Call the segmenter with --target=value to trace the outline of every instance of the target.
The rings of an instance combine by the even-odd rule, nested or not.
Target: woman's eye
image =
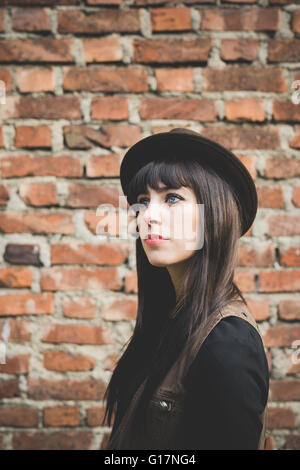
[[[168,200],[170,200],[170,198],[177,198],[179,200],[183,199],[179,196],[175,194],[167,194],[166,198],[166,202]],[[149,199],[147,198],[142,198],[136,202],[140,203],[138,204],[143,204],[143,201],[147,201]]]

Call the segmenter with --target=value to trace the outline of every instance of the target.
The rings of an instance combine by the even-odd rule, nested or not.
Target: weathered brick
[[[284,192],[282,187],[272,186],[259,186],[257,188],[258,200],[259,208],[274,208],[281,209],[285,208],[284,196]]]
[[[280,263],[281,265],[289,267],[290,266],[300,266],[300,252],[299,245],[294,245],[296,246],[291,246],[287,248],[281,247],[279,247],[279,251]]]
[[[29,315],[52,314],[53,312],[54,303],[53,294],[49,293],[18,293],[14,292],[9,294],[1,294],[0,299],[0,316],[15,315]]]
[[[204,9],[201,12],[201,22],[200,26],[201,30],[216,31],[275,31],[280,28],[281,18],[281,13],[279,8],[258,8],[236,9],[231,8],[225,9],[220,8]]]
[[[15,141],[14,143],[16,147],[39,148],[51,148],[51,130],[49,126],[45,126],[41,125],[42,126],[16,126]]]
[[[118,298],[113,301],[110,305],[103,308],[102,311],[102,317],[104,320],[113,321],[132,320],[136,320],[137,310],[137,303],[136,299],[125,298],[121,297],[123,298]]]
[[[91,105],[91,119],[96,119],[123,120],[127,120],[129,116],[128,105],[128,99],[124,97],[112,96],[107,97],[97,97],[92,100]]]
[[[137,126],[126,124],[103,124],[98,130],[85,126],[64,126],[63,130],[67,146],[71,148],[87,149],[92,148],[94,144],[105,148],[109,148],[113,146],[124,147],[130,147],[142,138],[141,129]]]
[[[264,121],[266,117],[264,109],[264,101],[259,99],[251,98],[242,98],[238,99],[228,100],[225,103],[225,113],[227,121],[231,121],[235,120],[238,121],[243,120],[254,121]]]
[[[67,194],[66,205],[70,207],[97,207],[102,204],[111,204],[116,207],[120,206],[119,205],[119,199],[120,193],[117,187],[111,186],[93,186],[82,183],[78,184],[69,184]]]
[[[63,431],[59,432],[54,432],[50,433],[46,432],[30,432],[14,433],[12,439],[12,446],[13,450],[90,450],[92,445],[93,436],[91,432],[84,431],[76,432],[70,432]]]
[[[269,236],[292,236],[300,234],[300,218],[298,214],[291,214],[285,213],[287,214],[273,214],[266,217],[266,221],[268,225],[268,232],[267,232]]]
[[[12,89],[12,74],[11,70],[0,69],[0,80],[4,82],[5,86],[5,90],[6,92],[10,92]]]
[[[53,406],[51,407],[45,407],[43,413],[43,422],[44,426],[52,426],[56,427],[63,426],[80,426],[80,407],[64,406]]]
[[[241,291],[246,293],[247,292],[253,292],[254,290],[254,273],[249,270],[246,271],[241,269],[236,269],[235,273],[234,274],[234,281],[238,286]]]
[[[276,157],[267,157],[265,164],[264,176],[268,178],[296,178],[300,176],[300,160],[295,158],[291,158],[283,157],[284,158]]]
[[[167,69],[163,68],[159,68],[155,70],[155,75],[157,84],[156,88],[160,91],[173,91],[188,92],[194,91],[194,69],[190,68],[175,68]]]
[[[181,8],[162,8],[150,9],[150,14],[152,30],[153,32],[170,31],[188,31],[192,30],[191,13],[191,8],[179,7]]]
[[[218,67],[212,67],[204,69],[202,73],[203,79],[202,83],[204,91],[223,91],[227,90],[232,91],[251,91],[268,92],[283,93],[287,91],[287,85],[283,73],[283,69],[270,67],[258,67],[242,66],[244,67],[234,66]]]
[[[5,364],[0,364],[0,373],[9,374],[28,374],[30,369],[30,355],[28,354],[20,354],[10,357],[6,356],[5,360]]]
[[[291,202],[293,203],[295,207],[300,207],[300,187],[298,186],[299,187],[295,187],[292,189],[292,193]]]
[[[21,267],[9,266],[0,268],[0,286],[3,287],[16,288],[20,288],[31,287],[33,282],[33,270],[27,267]]]
[[[72,178],[81,177],[83,173],[83,165],[78,157],[66,156],[44,156],[40,157],[37,155],[12,155],[8,156],[4,156],[0,161],[0,170],[3,178],[9,178],[29,176],[52,176],[68,178]]]
[[[41,280],[40,282],[42,290],[48,290],[52,291],[86,289],[96,290],[103,289],[120,290],[122,286],[122,282],[119,278],[117,268],[104,267],[102,268],[44,268],[41,273]]]
[[[69,119],[81,119],[80,98],[75,96],[44,96],[40,97],[22,96],[18,97],[14,96],[10,96],[6,98],[7,104],[2,110],[2,117],[6,119],[19,118],[51,119],[58,119],[62,118]]]
[[[65,90],[72,91],[107,92],[144,92],[149,89],[148,80],[148,72],[144,69],[132,66],[130,67],[106,67],[102,69],[96,69],[92,67],[83,67],[79,68],[75,67],[64,67],[64,75],[63,86]]]
[[[10,334],[9,332],[8,340],[10,343],[13,342],[26,342],[30,340],[29,323],[25,321],[21,320],[11,319],[8,319],[4,320],[0,320],[0,335],[2,338],[3,329],[4,325],[8,323],[9,324],[9,328]]]
[[[133,293],[137,294],[138,290],[137,285],[137,273],[135,269],[134,271],[130,271],[126,273],[124,281],[125,287],[125,292],[128,293]]]
[[[2,184],[0,184],[0,206],[6,206],[10,198],[10,188],[9,188]]]
[[[0,380],[0,397],[1,399],[6,398],[10,398],[18,396],[20,396],[19,382],[18,378],[11,378],[13,379]]]
[[[47,38],[31,39],[26,38],[18,39],[0,39],[0,61],[5,63],[10,62],[26,63],[39,62],[75,62],[72,56],[73,38],[62,38],[58,39],[47,37]]]
[[[300,320],[300,300],[296,299],[290,299],[284,300],[284,299],[279,301],[278,312],[279,318],[283,319],[284,320]]]
[[[212,38],[197,38],[195,39],[162,39],[140,40],[133,40],[134,55],[133,60],[140,63],[169,63],[194,62],[207,62],[212,46]]]
[[[58,33],[82,33],[93,34],[104,33],[127,32],[140,32],[140,15],[138,10],[130,9],[126,10],[114,9],[107,9],[103,8],[98,12],[90,12],[87,14],[81,10],[59,10],[57,18],[58,24]]]
[[[257,322],[268,320],[270,317],[270,311],[269,300],[267,299],[261,299],[247,298],[246,300],[249,308],[252,314]]]
[[[248,61],[253,61],[257,59],[258,55],[259,45],[259,41],[254,39],[253,40],[249,39],[245,39],[241,38],[241,39],[221,39],[220,57],[225,61],[233,61],[242,59]]]
[[[300,62],[300,39],[290,38],[292,39],[275,38],[277,39],[269,39],[268,44],[268,62]]]
[[[1,9],[0,12],[0,32],[4,32],[5,30],[5,23],[7,15],[7,11],[3,9]]]
[[[263,244],[251,245],[247,243],[240,243],[238,249],[238,260],[237,265],[240,266],[253,266],[251,267],[260,266],[272,266],[275,260],[275,252],[276,244],[268,242]]]
[[[28,397],[35,400],[47,400],[51,399],[64,400],[102,400],[103,398],[106,386],[102,379],[94,380],[96,379],[77,380],[63,379],[58,381],[42,379],[31,379],[29,378],[27,383],[28,387]]]
[[[73,300],[67,300],[62,303],[62,309],[64,317],[73,318],[83,318],[90,319],[95,318],[97,309],[95,302],[88,298],[84,297],[77,297]]]
[[[43,356],[43,367],[48,370],[63,372],[70,371],[87,371],[93,369],[95,365],[95,360],[90,357],[81,355],[77,355],[60,351],[54,351],[44,351]]]
[[[74,243],[70,244],[64,243],[52,244],[51,249],[51,265],[60,264],[72,264],[113,265],[118,266],[126,261],[130,253],[130,246],[125,243],[111,244],[113,243],[101,243],[96,245],[89,243]]]
[[[118,37],[105,37],[103,38],[92,38],[82,39],[82,43],[84,59],[86,63],[95,62],[117,62],[122,60],[123,54],[121,44],[121,39]]]
[[[22,93],[27,92],[33,92],[50,91],[54,92],[55,83],[54,70],[53,68],[39,67],[32,68],[24,68],[26,69],[18,68],[16,71],[16,78],[18,90]]]
[[[38,409],[32,408],[29,406],[2,406],[0,409],[0,426],[25,427],[37,427],[39,419],[39,413]]]
[[[101,426],[104,416],[105,411],[103,405],[102,407],[98,406],[94,406],[87,409],[86,421],[88,426],[93,427]],[[105,422],[104,420],[104,425],[108,427],[108,418],[107,416]]]
[[[50,13],[50,8],[14,8],[12,11],[12,27],[15,31],[26,32],[51,32]]]
[[[112,344],[114,343],[113,339],[109,330],[105,328],[81,324],[51,324],[45,333],[42,340],[46,342],[57,343],[91,344],[95,344],[99,345],[106,344]]]
[[[271,401],[300,401],[300,384],[299,380],[285,379],[281,380],[270,380],[270,392],[269,396]]]
[[[286,428],[290,429],[295,427],[296,423],[296,417],[295,413],[292,409],[288,408],[276,407],[268,407],[268,429],[282,429]]]
[[[184,99],[176,98],[144,98],[140,100],[139,112],[141,119],[149,120],[150,119],[185,119],[199,121],[207,121],[212,122],[217,120],[218,112],[213,100]]]
[[[72,234],[74,233],[73,220],[73,216],[68,213],[50,213],[16,212],[8,211],[5,213],[0,211],[0,230],[5,233],[42,233],[46,234],[51,233]]]
[[[277,325],[267,329],[264,335],[264,342],[265,346],[270,348],[275,347],[275,348],[282,347],[287,347],[291,348],[293,342],[299,340],[300,336],[300,326],[282,325]]]
[[[86,163],[86,173],[87,177],[91,178],[108,177],[120,177],[120,165],[122,160],[122,156],[117,154],[109,153],[110,154],[98,155],[91,155],[88,159]]]
[[[292,17],[291,28],[294,33],[300,33],[300,11],[298,10],[296,10],[292,12]]]
[[[58,204],[58,200],[56,187],[56,183],[26,183],[28,182],[19,184],[19,193],[21,198],[27,206],[49,206]]]
[[[101,236],[105,232],[111,236],[118,237],[120,236],[121,227],[120,227],[118,217],[116,220],[115,214],[111,213],[102,215],[96,213],[96,211],[91,211],[86,210],[84,213],[84,222],[87,228],[91,233],[96,234],[101,234]]]
[[[272,115],[273,115],[275,121],[294,121],[298,123],[300,119],[300,107],[296,105],[290,100],[274,100],[273,103]]]
[[[232,150],[237,149],[280,149],[280,141],[278,129],[270,128],[266,127],[250,126],[243,124],[244,125],[237,126],[227,125],[223,127],[218,126],[216,127],[210,126],[203,129],[201,133],[202,135],[211,139]]]
[[[295,270],[282,270],[278,271],[263,271],[259,273],[259,291],[264,292],[287,292],[300,290],[300,280],[299,271]]]

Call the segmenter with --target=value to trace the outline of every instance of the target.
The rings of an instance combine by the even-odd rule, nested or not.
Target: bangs
[[[149,187],[154,190],[158,190],[160,187],[160,183],[166,186],[166,189],[178,189],[183,186],[192,188],[193,184],[190,175],[190,170],[185,162],[176,160],[172,161],[160,160],[155,160],[150,162],[139,170],[134,176],[130,182],[128,189],[128,201],[130,205],[135,204],[139,194],[146,193]],[[190,161],[189,166],[190,168]]]

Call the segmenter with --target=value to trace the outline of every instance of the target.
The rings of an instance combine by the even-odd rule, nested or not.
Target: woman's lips
[[[167,241],[167,239],[160,238],[154,239],[148,238],[144,241],[149,245],[155,245],[165,242],[163,241]]]

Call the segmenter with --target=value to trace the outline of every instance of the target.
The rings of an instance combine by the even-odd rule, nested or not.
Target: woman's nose
[[[149,203],[149,204],[145,210],[143,216],[144,214],[144,218],[145,222],[149,224],[155,222],[159,222],[160,220],[160,205],[157,203]]]

